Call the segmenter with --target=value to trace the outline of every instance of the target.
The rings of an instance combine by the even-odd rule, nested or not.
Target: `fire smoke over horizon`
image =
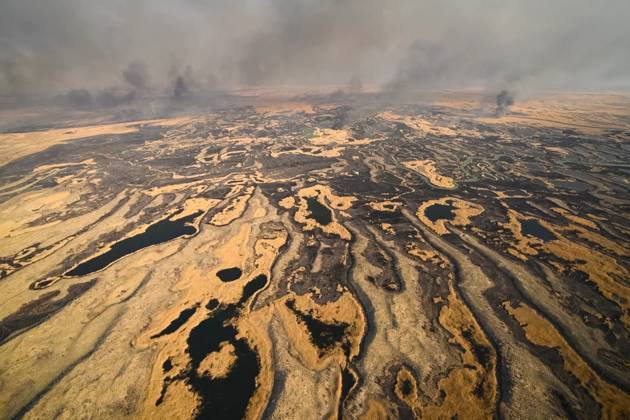
[[[4,0],[0,5],[0,95],[51,95],[78,89],[100,90],[124,87],[139,92],[155,89],[171,92],[176,88],[215,90],[267,85],[378,84],[394,91],[411,88],[444,89],[477,88],[495,90],[562,89],[625,89],[630,87],[630,28],[630,2],[619,0],[598,3],[586,0],[518,1],[475,0],[466,2],[429,0],[378,2],[374,0],[246,0],[241,2],[188,0],[176,3],[163,0],[114,1],[60,0],[52,3],[39,0]]]

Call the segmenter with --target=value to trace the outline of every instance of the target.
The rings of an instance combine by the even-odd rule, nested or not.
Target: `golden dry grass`
[[[521,221],[528,218],[513,209],[508,209],[508,222],[501,225],[510,231],[515,239],[515,243],[508,251],[523,260],[539,254],[543,250],[569,263],[573,263],[574,267],[588,274],[590,279],[604,297],[620,306],[624,310],[621,318],[625,325],[630,325],[630,288],[616,279],[630,278],[630,273],[612,257],[589,246],[568,238],[563,233],[573,232],[586,241],[602,247],[612,253],[623,256],[628,256],[628,250],[623,246],[611,241],[599,234],[580,226],[588,221],[581,221],[581,225],[558,226],[539,219],[540,224],[555,235],[557,239],[545,242],[533,236],[524,236],[521,232]],[[562,271],[568,266],[564,265],[559,267]],[[569,216],[567,220],[573,220]]]
[[[53,145],[67,142],[78,139],[100,135],[116,135],[130,133],[138,131],[138,127],[142,125],[169,126],[181,124],[189,120],[189,118],[174,118],[168,119],[148,120],[120,123],[85,126],[81,127],[54,129],[41,131],[14,133],[0,133],[0,165],[4,165],[12,160],[44,150]]]
[[[403,162],[403,166],[418,173],[427,179],[432,184],[440,188],[453,189],[456,185],[452,178],[439,174],[434,162],[430,160],[417,160],[411,161]]]
[[[454,197],[443,197],[439,199],[427,201],[421,204],[415,215],[426,225],[438,234],[443,235],[448,233],[446,223],[458,226],[466,226],[470,224],[473,217],[480,215],[484,211],[483,207],[477,204]],[[441,205],[446,205],[450,204],[453,208],[454,218],[451,220],[440,219],[434,222],[427,218],[424,211],[429,207],[436,204]]]
[[[573,349],[556,329],[544,318],[530,307],[522,303],[515,305],[510,302],[504,302],[503,306],[508,313],[518,321],[523,329],[528,340],[537,345],[556,349],[562,357],[564,369],[579,380],[581,384],[595,400],[599,403],[602,410],[602,419],[621,419],[630,417],[630,395],[617,388],[601,379],[597,374]]]
[[[321,185],[320,184],[300,189],[297,193],[297,203],[298,207],[294,217],[297,222],[304,225],[303,230],[310,231],[315,229],[319,229],[325,233],[339,236],[341,239],[350,240],[351,236],[349,231],[339,222],[339,212],[350,208],[357,199],[351,196],[338,196],[334,194],[329,186]],[[322,225],[315,220],[310,215],[306,198],[310,197],[318,199],[319,203],[329,208],[332,213],[332,221],[326,225]]]

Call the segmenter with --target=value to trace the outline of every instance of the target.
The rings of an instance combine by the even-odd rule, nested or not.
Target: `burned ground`
[[[509,105],[497,117],[493,106],[471,110],[469,94],[461,100],[442,94],[423,104],[383,104],[378,95],[316,96],[280,100],[254,96],[208,112],[155,120],[85,124],[42,123],[38,130],[0,133],[0,151],[7,152],[0,167],[0,417],[208,417],[219,412],[226,418],[367,417],[411,417],[623,418],[630,415],[630,234],[629,100],[623,96],[566,96]]]

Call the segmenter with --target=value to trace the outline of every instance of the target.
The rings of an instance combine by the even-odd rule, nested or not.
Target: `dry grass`
[[[430,200],[421,204],[416,213],[416,216],[426,225],[438,234],[443,235],[449,232],[446,226],[447,223],[457,226],[466,226],[470,224],[472,218],[481,214],[485,210],[480,205],[457,198],[453,197],[445,197],[435,200]],[[454,218],[451,220],[440,219],[434,222],[427,218],[424,211],[429,207],[435,204],[444,205],[450,204],[453,208]]]
[[[368,203],[369,207],[374,210],[386,212],[394,212],[398,210],[402,206],[401,202],[386,200],[385,201],[373,202]]]
[[[232,222],[242,216],[247,206],[247,204],[252,196],[254,191],[254,187],[248,187],[244,193],[232,199],[226,208],[212,217],[210,223],[216,226],[224,226]]]
[[[334,194],[329,186],[321,185],[320,184],[300,189],[297,194],[298,200],[298,207],[294,217],[297,222],[303,224],[305,231],[310,231],[315,229],[319,229],[325,233],[339,236],[341,239],[350,240],[351,236],[349,231],[339,222],[338,217],[339,211],[346,210],[352,206],[356,198],[351,196],[338,196]],[[332,221],[326,225],[322,225],[310,216],[307,200],[309,197],[318,199],[319,203],[329,208],[332,214]]]
[[[520,221],[529,218],[512,209],[508,209],[509,222],[501,224],[505,228],[510,230],[515,239],[515,243],[508,251],[521,259],[526,259],[530,256],[537,256],[541,249],[569,263],[573,263],[574,267],[586,273],[602,295],[609,300],[616,303],[623,309],[622,320],[625,325],[630,325],[630,288],[615,279],[630,278],[630,273],[612,257],[593,248],[566,237],[563,233],[574,232],[584,240],[598,245],[613,253],[622,256],[627,256],[629,252],[625,247],[609,240],[601,235],[586,229],[580,225],[558,226],[539,219],[540,224],[555,235],[557,239],[545,242],[535,237],[522,235]],[[562,271],[568,266],[564,265],[557,268]],[[589,221],[579,220],[584,224]]]
[[[522,303],[515,305],[510,302],[504,302],[503,306],[506,311],[519,322],[524,331],[527,338],[532,344],[556,349],[563,359],[563,368],[577,379],[587,391],[600,405],[602,410],[602,419],[621,419],[630,417],[630,396],[619,389],[601,379],[597,374],[573,349],[556,329],[544,318],[530,307]]]
[[[358,355],[360,350],[360,343],[363,336],[366,324],[360,305],[350,293],[345,292],[335,301],[321,305],[316,303],[307,295],[300,296],[292,295],[276,302],[276,310],[282,320],[288,336],[291,342],[300,355],[300,359],[312,370],[321,370],[333,363],[345,367],[348,358],[352,359]],[[337,324],[344,323],[349,325],[344,338],[349,344],[349,353],[347,358],[341,345],[336,346],[322,353],[312,340],[305,324],[285,304],[287,300],[293,300],[296,309],[303,313],[308,313],[315,318],[327,324]]]
[[[427,179],[432,184],[441,188],[452,189],[456,186],[454,181],[452,178],[439,174],[434,162],[430,160],[417,160],[413,161],[402,162],[405,167],[418,173]]]
[[[147,120],[122,123],[96,125],[71,128],[65,128],[31,132],[13,133],[0,133],[0,165],[4,165],[12,160],[44,150],[53,145],[67,142],[78,139],[100,135],[116,135],[137,132],[140,125],[168,126],[182,124],[189,120],[189,118],[171,118],[173,119]]]

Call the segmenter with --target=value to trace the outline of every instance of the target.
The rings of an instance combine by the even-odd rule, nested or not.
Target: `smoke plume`
[[[508,108],[514,104],[514,99],[512,95],[506,90],[502,90],[496,97],[496,116],[502,116],[506,114],[508,110]]]
[[[148,76],[147,72],[146,67],[143,62],[137,60],[130,63],[125,69],[122,73],[123,79],[132,87],[139,90],[145,90],[148,86]]]
[[[608,0],[603,3],[590,0],[468,0],[392,0],[387,2],[372,0],[185,0],[174,2],[166,0],[104,1],[66,0],[3,0],[0,6],[0,95],[45,95],[84,89],[93,92],[113,88],[175,96],[177,78],[170,69],[190,67],[195,75],[194,85],[181,73],[187,91],[256,86],[348,86],[349,79],[361,80],[363,86],[374,85],[388,86],[393,92],[414,89],[487,89],[496,91],[503,86],[515,91],[542,89],[613,89],[630,88],[630,3],[626,0]]]

